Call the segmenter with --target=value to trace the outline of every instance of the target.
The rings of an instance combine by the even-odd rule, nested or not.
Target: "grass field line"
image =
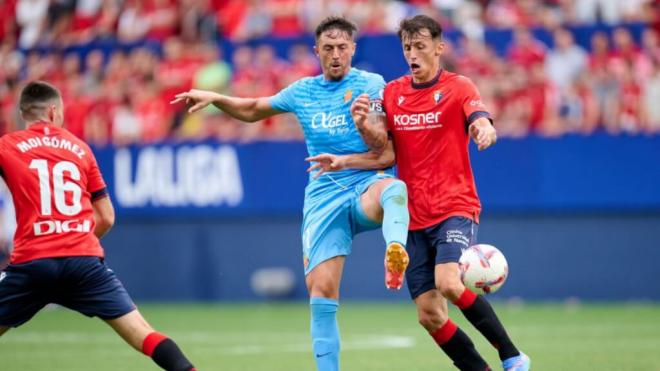
[[[284,343],[281,334],[273,332],[253,333],[246,337],[244,333],[234,332],[181,332],[172,336],[181,342],[192,343],[205,346],[214,345],[214,352],[235,355],[288,352],[308,352],[310,348],[309,333],[286,333]],[[7,340],[16,344],[76,344],[80,343],[93,344],[114,344],[119,341],[116,335],[109,330],[107,334],[101,333],[79,332],[72,331],[18,332],[7,335]],[[415,339],[410,336],[361,334],[352,334],[343,338],[342,349],[347,351],[359,350],[409,348],[415,346]],[[259,345],[251,343],[257,339],[261,342],[272,342],[272,344]]]

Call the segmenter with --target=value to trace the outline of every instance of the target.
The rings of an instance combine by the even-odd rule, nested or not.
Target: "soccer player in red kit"
[[[421,15],[402,20],[398,33],[402,43],[404,54],[412,73],[386,84],[382,103],[386,116],[387,126],[393,139],[399,178],[407,184],[410,218],[409,233],[406,249],[410,257],[406,278],[411,296],[417,306],[419,322],[460,370],[491,370],[467,335],[448,318],[447,299],[453,302],[498,351],[504,371],[529,371],[530,358],[516,348],[488,302],[465,287],[461,281],[458,263],[462,250],[475,243],[481,205],[477,194],[469,158],[468,145],[471,137],[481,151],[496,143],[496,133],[487,110],[474,84],[467,77],[441,70],[440,59],[444,46],[441,40],[442,31],[439,24],[429,17]],[[362,125],[374,111],[365,97],[360,95],[352,105],[351,112],[356,125]],[[326,171],[337,171],[345,161],[335,156],[322,165]],[[379,153],[375,145],[370,151],[382,158],[393,158]],[[387,152],[393,147],[380,146]],[[365,138],[367,144],[375,138]]]
[[[12,195],[16,211],[17,225],[10,265],[0,273],[0,336],[13,327],[17,327],[25,323],[47,304],[56,303],[91,317],[96,316],[104,320],[129,344],[153,359],[162,369],[174,371],[189,371],[195,369],[175,343],[164,335],[155,331],[140,314],[122,284],[104,262],[104,253],[99,240],[114,224],[114,210],[93,153],[85,143],[63,128],[63,105],[60,92],[48,83],[38,81],[30,83],[22,90],[19,103],[21,115],[28,128],[0,137],[0,172]]]

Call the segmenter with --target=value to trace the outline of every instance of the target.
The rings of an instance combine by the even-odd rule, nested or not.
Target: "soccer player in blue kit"
[[[387,247],[385,255],[386,285],[389,289],[400,289],[409,258],[405,249],[409,219],[407,205],[407,191],[404,183],[393,177],[391,169],[379,170],[393,161],[383,156],[394,152],[384,150],[392,146],[378,117],[382,114],[382,90],[386,84],[380,75],[351,68],[351,61],[356,49],[354,38],[356,27],[349,21],[341,17],[328,17],[317,26],[315,51],[320,60],[323,73],[318,76],[300,79],[272,97],[240,98],[195,89],[176,95],[172,103],[185,102],[192,105],[188,112],[193,112],[212,104],[234,118],[247,122],[253,122],[285,112],[295,113],[302,127],[309,155],[308,161],[317,162],[310,167],[310,178],[306,188],[303,214],[302,237],[306,282],[310,297],[312,343],[318,371],[339,371],[340,338],[336,319],[340,284],[345,258],[350,253],[352,240],[355,234],[381,226]],[[364,93],[369,95],[372,119],[357,126],[352,119],[350,109],[355,98]],[[328,166],[361,168],[368,162],[373,170],[345,170],[329,173]],[[373,143],[366,143],[362,140],[364,132],[384,134]],[[324,154],[338,155],[343,164],[327,163],[328,158]],[[373,139],[377,134],[364,136]]]

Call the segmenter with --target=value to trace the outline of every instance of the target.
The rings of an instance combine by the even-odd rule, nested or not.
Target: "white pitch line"
[[[301,333],[296,336],[292,333],[287,333],[289,339],[282,342],[282,338],[278,338],[277,334],[270,333],[260,339],[251,337],[251,339],[236,337],[230,333],[220,333],[195,332],[191,333],[181,333],[172,337],[181,342],[191,342],[203,344],[207,348],[215,343],[219,347],[213,352],[234,355],[249,355],[270,353],[293,352],[309,352],[311,348],[310,341],[300,342],[300,338],[309,338],[309,334]],[[104,344],[115,343],[119,340],[114,333],[103,334],[97,333],[71,332],[23,332],[17,331],[13,333],[8,333],[5,341],[25,344],[36,343],[42,344],[53,343],[61,344],[66,343],[73,344],[83,342],[87,344]],[[341,351],[348,351],[380,349],[412,348],[415,344],[414,337],[393,335],[365,335],[351,335],[342,340]],[[238,343],[255,342],[261,340],[273,344],[224,345],[230,343]]]
[[[389,335],[377,336],[369,336],[362,338],[353,335],[350,340],[343,340],[341,346],[342,351],[368,350],[375,349],[387,349],[410,348],[414,346],[416,341],[411,337]],[[218,351],[222,353],[238,355],[250,355],[268,353],[297,352],[310,352],[310,343],[296,343],[298,344],[276,345],[254,345],[227,347]]]

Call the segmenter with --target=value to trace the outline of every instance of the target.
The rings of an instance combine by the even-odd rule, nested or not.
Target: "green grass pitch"
[[[507,305],[500,304],[495,306],[513,339],[533,360],[533,370],[581,370],[618,371],[633,370],[660,371],[660,305],[599,304],[566,306],[558,304]],[[140,310],[156,328],[174,338],[200,370],[247,371],[280,371],[315,370],[308,330],[309,315],[307,305],[301,302],[280,304],[144,304]],[[47,310],[39,313],[32,321],[18,329],[11,330],[0,339],[0,371],[56,370],[77,371],[157,370],[150,360],[130,348],[102,322],[63,309]],[[452,365],[417,323],[415,308],[411,303],[372,303],[344,302],[340,307],[339,320],[342,337],[342,371],[392,370],[421,371],[453,370]],[[451,316],[472,338],[483,355],[495,370],[500,369],[496,353],[456,310],[452,309]]]

